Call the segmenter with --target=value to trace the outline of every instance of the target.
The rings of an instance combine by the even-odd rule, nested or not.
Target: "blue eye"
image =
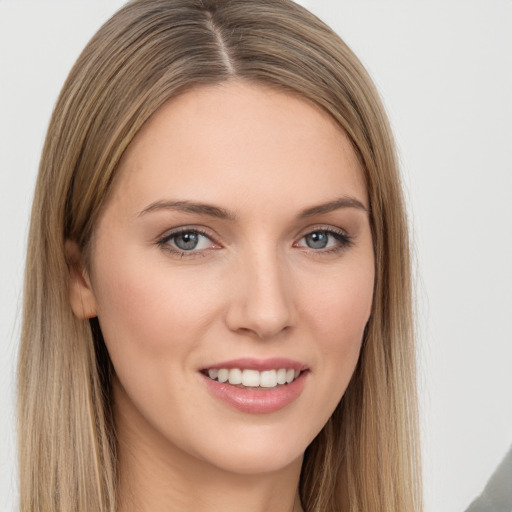
[[[327,249],[323,252],[337,251],[349,247],[352,243],[352,238],[345,233],[332,230],[316,230],[305,235],[299,242],[298,246],[303,247],[305,246],[311,249],[320,250]],[[302,241],[304,241],[305,245],[300,243]]]
[[[202,236],[195,232],[185,232],[173,237],[174,244],[181,250],[191,250],[197,248],[199,241],[199,237]]]
[[[204,233],[196,229],[182,229],[182,230],[165,235],[159,242],[159,245],[168,250],[180,254],[197,252],[214,247],[214,242]]]
[[[315,249],[322,249],[326,247],[329,241],[329,234],[325,232],[314,232],[307,235],[304,238],[308,247]]]

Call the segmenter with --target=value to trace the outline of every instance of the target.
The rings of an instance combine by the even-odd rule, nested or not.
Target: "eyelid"
[[[296,237],[297,240],[302,238],[307,235],[315,232],[322,231],[336,233],[345,236],[350,237],[352,236],[347,230],[340,227],[329,224],[314,224],[300,230]]]
[[[182,257],[191,257],[204,256],[213,249],[219,249],[223,247],[205,228],[193,225],[191,226],[181,226],[167,231],[157,239],[157,243],[162,249],[166,250],[172,254]],[[318,254],[325,254],[338,252],[347,249],[353,245],[353,236],[343,229],[332,225],[315,225],[306,227],[300,236],[296,237],[292,246],[298,248],[304,249],[310,252]],[[196,233],[208,239],[216,247],[212,247],[200,249],[182,250],[169,244],[170,240],[178,236],[183,233]],[[316,232],[323,232],[328,234],[336,239],[338,243],[331,247],[317,249],[297,244],[307,236]]]
[[[180,227],[169,230],[159,237],[156,242],[158,246],[172,254],[184,257],[189,257],[204,256],[206,251],[217,249],[222,247],[208,231],[201,227],[195,226],[180,226]],[[171,246],[168,242],[183,233],[196,233],[210,240],[212,244],[216,246],[207,249],[191,250],[187,251]]]
[[[303,231],[301,235],[295,241],[293,246],[304,248],[314,253],[323,254],[333,252],[337,252],[341,250],[347,249],[353,245],[354,236],[349,233],[344,229],[330,225],[317,225],[315,226],[308,226],[307,230]],[[337,239],[338,243],[336,246],[322,249],[315,249],[304,246],[298,246],[297,244],[307,236],[316,232],[323,232],[329,234]]]

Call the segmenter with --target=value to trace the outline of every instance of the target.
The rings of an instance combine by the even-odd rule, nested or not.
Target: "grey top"
[[[472,502],[466,512],[512,512],[512,446],[507,454],[489,480],[481,495]]]

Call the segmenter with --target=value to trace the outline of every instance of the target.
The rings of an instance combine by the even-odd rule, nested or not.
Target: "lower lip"
[[[206,376],[201,374],[208,388],[215,396],[228,405],[242,412],[257,414],[270,413],[278,411],[290,404],[298,398],[304,387],[307,372],[302,372],[297,379],[290,383],[273,388],[253,390],[236,387],[227,383],[221,383]]]

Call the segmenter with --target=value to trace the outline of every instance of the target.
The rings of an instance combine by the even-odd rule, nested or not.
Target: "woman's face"
[[[198,461],[239,473],[272,472],[301,459],[304,450],[323,427],[343,395],[358,360],[363,332],[370,314],[374,281],[374,259],[368,212],[368,201],[362,170],[347,137],[327,114],[302,99],[271,89],[242,82],[227,83],[194,89],[168,102],[148,121],[123,155],[114,189],[102,214],[93,239],[90,268],[81,292],[97,315],[115,369],[114,390],[117,423],[141,441],[147,451],[181,457],[182,461]]]

